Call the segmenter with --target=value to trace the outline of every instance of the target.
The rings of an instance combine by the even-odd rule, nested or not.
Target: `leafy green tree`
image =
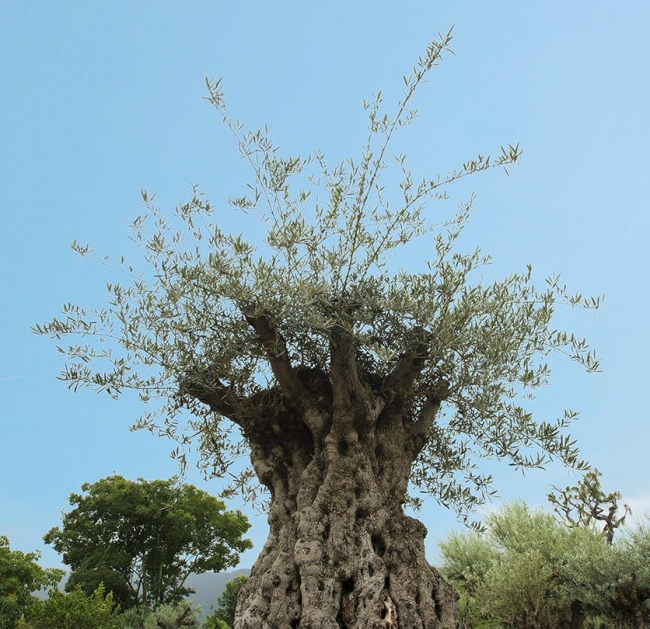
[[[12,629],[18,621],[37,600],[32,594],[38,590],[55,588],[63,575],[63,571],[54,569],[43,569],[37,562],[40,556],[39,552],[27,553],[10,549],[10,544],[7,536],[0,536],[0,627]]]
[[[213,613],[207,617],[203,625],[203,629],[231,629],[233,628],[223,620]]]
[[[104,587],[100,585],[89,597],[78,586],[69,593],[65,594],[59,591],[54,591],[48,599],[39,601],[31,608],[28,616],[29,626],[33,629],[122,629],[124,623],[118,607],[113,600],[111,592],[105,595]]]
[[[227,511],[222,502],[191,485],[178,486],[172,480],[130,481],[117,474],[82,486],[83,494],[71,494],[70,503],[74,508],[63,515],[62,528],[54,527],[43,538],[63,555],[63,561],[72,568],[69,584],[72,589],[79,584],[88,594],[102,582],[124,609],[134,605],[157,606],[163,603],[177,601],[193,591],[183,585],[189,574],[223,570],[239,563],[239,553],[251,547],[251,542],[243,537],[250,525],[246,517],[238,511]]]
[[[238,596],[241,589],[248,579],[248,575],[238,575],[227,582],[224,590],[217,599],[217,605],[215,611],[206,620],[205,629],[220,629],[219,624],[219,620],[223,621],[230,627],[234,627],[235,621],[235,613]]]
[[[583,581],[585,590],[576,587],[576,575],[580,571],[586,555],[600,556],[607,546],[604,540],[592,529],[586,527],[570,529],[557,523],[551,514],[540,511],[531,511],[524,503],[513,503],[497,513],[490,514],[486,520],[486,533],[473,532],[452,534],[440,545],[445,562],[444,572],[461,593],[461,618],[468,627],[493,625],[518,629],[578,629],[586,619],[584,590],[593,591],[596,583]]]
[[[134,389],[145,403],[160,400],[159,410],[145,415],[135,426],[161,432],[185,443],[195,435],[207,470],[223,476],[237,456],[249,451],[253,468],[238,475],[234,488],[248,492],[255,477],[270,491],[269,540],[241,593],[238,629],[255,629],[266,625],[370,628],[393,623],[403,627],[454,627],[456,595],[424,558],[424,526],[403,513],[409,483],[464,515],[492,491],[489,476],[476,469],[474,461],[493,456],[523,468],[541,466],[552,457],[581,468],[575,445],[564,431],[576,413],[539,421],[528,411],[526,399],[549,379],[548,355],[557,351],[593,371],[599,364],[583,339],[552,326],[553,312],[561,304],[596,308],[599,301],[568,294],[556,276],[538,288],[530,267],[491,283],[480,283],[480,268],[490,260],[478,250],[459,252],[458,239],[469,218],[473,198],[458,201],[459,210],[444,221],[430,211],[430,203],[446,201],[453,183],[492,168],[506,168],[520,160],[519,146],[504,147],[494,159],[482,154],[444,175],[416,180],[395,143],[400,130],[416,118],[413,95],[450,46],[451,32],[432,42],[403,83],[404,94],[394,109],[385,110],[381,93],[366,105],[369,129],[359,158],[329,165],[323,153],[283,157],[264,129],[250,132],[228,115],[220,81],[207,81],[208,99],[236,138],[240,154],[252,168],[252,180],[242,195],[233,195],[229,204],[245,220],[247,236],[230,231],[199,190],[171,216],[165,216],[145,191],[146,214],[133,221],[133,241],[142,247],[145,267],[124,260],[127,283],[110,284],[107,307],[94,310],[67,304],[62,317],[35,327],[35,332],[70,341],[61,351],[70,359],[62,376],[72,389],[85,385],[115,397]],[[398,269],[394,258],[417,239],[425,240],[432,257],[411,271]],[[256,216],[265,227],[265,235],[257,240],[249,227]],[[91,248],[74,242],[76,252],[87,255]]]

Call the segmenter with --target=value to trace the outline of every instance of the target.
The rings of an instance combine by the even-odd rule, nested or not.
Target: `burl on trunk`
[[[342,329],[331,331],[329,372],[292,366],[283,342],[269,318],[250,309],[246,316],[268,354],[278,386],[241,401],[205,373],[188,379],[184,390],[239,424],[250,444],[252,463],[260,481],[271,491],[270,535],[239,597],[235,629],[375,629],[450,629],[456,625],[456,596],[452,588],[426,560],[424,548],[425,526],[402,512],[411,466],[426,441],[428,427],[446,394],[445,382],[431,395],[414,419],[407,413],[405,404],[410,390],[425,361],[424,344],[404,354],[387,376],[358,372],[354,339]]]

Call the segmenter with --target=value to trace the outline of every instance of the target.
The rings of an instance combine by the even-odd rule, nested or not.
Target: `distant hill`
[[[184,585],[195,590],[195,593],[189,597],[192,601],[200,605],[203,611],[203,616],[211,613],[213,607],[215,606],[217,597],[224,591],[226,583],[235,577],[243,574],[250,575],[250,569],[238,569],[230,572],[214,573],[191,574]]]

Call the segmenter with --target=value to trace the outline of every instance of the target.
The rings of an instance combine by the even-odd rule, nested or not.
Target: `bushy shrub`
[[[39,558],[39,552],[25,553],[15,550],[11,550],[8,538],[0,535],[0,628],[5,629],[13,629],[21,618],[37,600],[31,593],[37,590],[54,588],[63,575],[62,570],[50,569],[44,569],[36,562]]]
[[[188,601],[176,603],[164,604],[154,610],[141,607],[129,609],[123,614],[124,623],[124,629],[193,629],[201,626],[199,610],[195,605]]]
[[[215,613],[214,613],[207,617],[203,626],[202,629],[231,629],[231,626],[229,625]]]
[[[27,618],[29,628],[34,629],[123,629],[124,621],[110,593],[105,597],[104,585],[100,585],[89,597],[78,587],[67,594],[55,590],[48,599],[39,601],[30,608]]]

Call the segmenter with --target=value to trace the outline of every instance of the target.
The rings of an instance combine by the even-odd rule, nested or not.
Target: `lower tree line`
[[[215,612],[202,619],[200,608],[186,598],[193,592],[184,583],[190,572],[220,571],[237,564],[240,552],[251,545],[243,536],[250,525],[241,513],[226,511],[223,503],[192,486],[179,486],[170,481],[127,481],[118,475],[82,487],[84,495],[71,494],[72,511],[64,514],[62,528],[55,527],[45,535],[71,569],[64,593],[58,590],[64,571],[39,566],[39,554],[11,550],[8,538],[0,536],[0,627],[10,629],[229,629],[234,628],[237,597],[247,578],[244,574],[234,578],[216,600]],[[623,528],[628,507],[619,515],[619,493],[604,494],[600,486],[598,471],[587,473],[579,486],[558,490],[549,496],[556,515],[516,501],[485,517],[483,529],[451,533],[440,545],[444,563],[442,573],[457,591],[460,629],[647,629],[650,624],[650,527]]]
[[[178,629],[201,626],[207,629],[228,629],[233,625],[236,597],[246,578],[238,577],[231,582],[217,601],[216,611],[201,622],[201,610],[186,598],[195,592],[185,584],[189,575],[223,571],[238,564],[240,553],[253,545],[244,535],[251,525],[241,512],[226,510],[223,502],[189,484],[181,485],[174,480],[132,481],[114,475],[82,486],[82,494],[70,494],[71,510],[63,514],[61,527],[54,527],[43,537],[61,556],[70,570],[64,593],[57,589],[64,575],[64,570],[43,568],[38,564],[39,554],[11,550],[7,537],[0,537],[0,629]]]
[[[165,603],[151,607],[140,605],[123,611],[115,600],[113,594],[101,584],[89,595],[78,584],[65,593],[57,589],[58,578],[64,573],[60,570],[45,570],[36,564],[37,554],[10,550],[6,536],[0,538],[0,627],[13,629],[231,629],[234,623],[234,612],[238,593],[247,579],[246,575],[237,576],[226,584],[226,589],[216,600],[215,610],[202,620],[200,607],[187,600]],[[14,568],[24,567],[36,577],[21,583],[7,574],[8,561],[13,563]],[[47,587],[47,598],[39,598],[29,589]]]

